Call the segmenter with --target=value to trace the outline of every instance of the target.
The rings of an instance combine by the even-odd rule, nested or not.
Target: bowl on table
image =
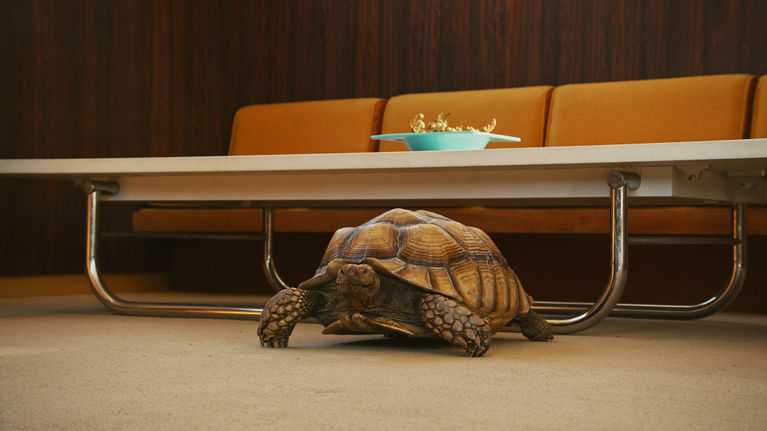
[[[517,137],[501,135],[491,133],[471,131],[463,131],[459,132],[438,132],[416,133],[406,133],[375,135],[371,136],[371,139],[401,142],[405,143],[411,151],[457,150],[473,150],[484,149],[489,142],[521,142],[521,139]]]

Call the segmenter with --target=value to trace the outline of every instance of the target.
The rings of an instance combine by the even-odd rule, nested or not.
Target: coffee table
[[[611,313],[624,316],[663,318],[699,318],[715,312],[734,300],[745,278],[746,258],[745,206],[749,204],[766,204],[767,139],[738,140],[456,151],[246,156],[77,159],[0,159],[0,176],[71,181],[81,186],[88,196],[86,269],[95,294],[104,305],[119,313],[135,315],[246,318],[259,319],[262,308],[124,301],[109,290],[98,267],[99,211],[102,201],[196,202],[264,207],[264,271],[275,289],[286,287],[276,270],[272,255],[273,207],[433,206],[438,205],[535,206],[610,205],[611,269],[603,294],[593,303],[536,302],[535,308],[544,313],[568,314],[566,318],[550,320],[558,333],[579,332],[596,324]],[[628,243],[657,244],[722,244],[733,248],[732,275],[719,294],[698,305],[619,304],[626,281]],[[732,205],[732,234],[727,237],[661,236],[628,237],[626,229],[628,205]]]

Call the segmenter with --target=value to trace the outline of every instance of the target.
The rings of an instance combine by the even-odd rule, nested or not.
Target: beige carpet
[[[255,336],[257,322],[241,321],[129,317],[111,314],[89,296],[0,299],[0,430],[274,429],[279,430],[311,429],[452,430],[570,429],[767,430],[767,316],[724,314],[693,322],[646,321],[610,319],[582,335],[560,336],[550,343],[531,343],[514,333],[498,334],[486,357],[475,359],[460,357],[460,351],[434,339],[392,340],[375,337],[321,336],[319,324],[300,324],[286,350],[261,349]]]

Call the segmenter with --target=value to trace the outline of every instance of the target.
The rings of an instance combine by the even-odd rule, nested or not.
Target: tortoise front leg
[[[442,338],[451,343],[465,348],[465,356],[475,357],[482,356],[490,346],[490,325],[483,319],[464,306],[443,296],[435,294],[426,294],[420,301],[419,307],[423,323]]]
[[[289,288],[280,291],[269,300],[265,306],[257,332],[262,346],[282,348],[287,347],[288,339],[299,319],[309,316],[318,305],[318,293],[311,291],[294,288]]]

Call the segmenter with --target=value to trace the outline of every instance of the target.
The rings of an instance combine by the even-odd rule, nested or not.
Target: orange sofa
[[[409,132],[409,122],[418,111],[433,119],[439,112],[450,112],[450,124],[483,125],[496,117],[498,124],[494,132],[522,137],[521,143],[494,143],[489,147],[591,145],[729,139],[767,136],[767,77],[734,74],[646,80],[579,84],[400,95],[388,99],[366,98],[254,105],[241,108],[235,115],[229,151],[230,155],[392,151],[406,150],[403,143],[370,141],[370,134]],[[603,233],[608,231],[608,208],[570,208],[566,209],[469,207],[436,209],[447,216],[490,232],[519,233]],[[133,213],[133,230],[140,232],[259,232],[262,227],[262,214],[259,208],[228,209],[150,206]],[[633,234],[728,234],[730,210],[719,207],[671,207],[667,208],[630,208],[629,232]],[[277,232],[334,232],[338,227],[358,225],[380,213],[381,209],[299,209],[276,209],[274,227]],[[749,234],[767,235],[767,209],[755,207],[749,209],[747,220]]]

